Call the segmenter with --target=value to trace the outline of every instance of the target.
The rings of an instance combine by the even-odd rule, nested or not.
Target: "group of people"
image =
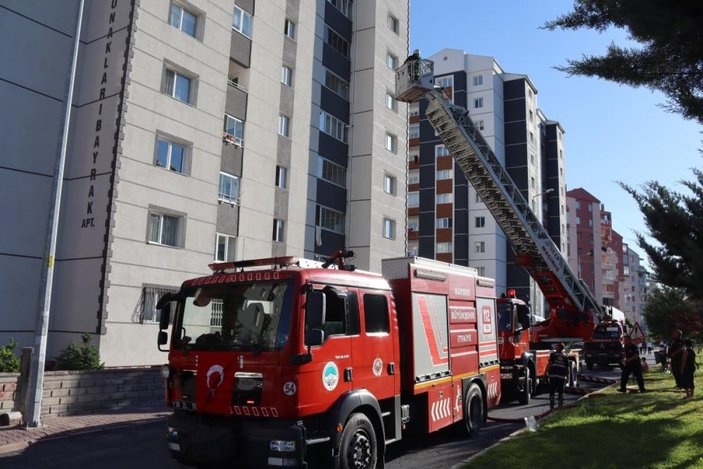
[[[682,330],[676,330],[673,334],[672,340],[666,353],[671,363],[671,371],[676,381],[676,388],[685,390],[685,399],[692,399],[695,387],[694,380],[694,375],[696,368],[696,355],[693,349],[693,344],[691,340],[682,340]],[[563,404],[563,394],[565,382],[568,376],[569,364],[568,358],[564,351],[564,343],[556,343],[553,351],[550,355],[547,371],[549,382],[549,395],[550,409],[554,409],[557,404],[560,409]],[[624,354],[619,392],[626,392],[626,385],[631,374],[635,377],[640,393],[648,392],[644,385],[643,372],[650,370],[645,357],[640,357],[640,348],[632,340],[631,336],[624,335]]]
[[[696,367],[696,355],[693,349],[693,344],[691,340],[682,340],[682,330],[675,330],[665,355],[670,361],[670,368],[676,383],[676,388],[684,390],[685,394],[684,398],[692,398],[695,386],[694,381],[694,375]],[[624,338],[624,355],[619,392],[626,392],[626,385],[630,375],[634,375],[641,393],[646,392],[642,375],[643,371],[648,371],[648,366],[645,358],[639,358],[639,348],[632,341],[631,336],[627,335]]]

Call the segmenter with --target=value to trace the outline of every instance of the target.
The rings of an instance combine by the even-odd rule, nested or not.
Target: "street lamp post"
[[[55,258],[65,162],[68,144],[69,129],[77,65],[84,6],[84,0],[80,0],[78,8],[70,71],[66,94],[65,109],[63,117],[61,144],[54,175],[45,258],[38,309],[35,327],[35,343],[30,370],[28,409],[25,419],[28,427],[40,427],[45,361],[46,356]]]

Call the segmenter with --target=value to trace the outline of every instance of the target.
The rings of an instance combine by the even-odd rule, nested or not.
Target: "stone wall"
[[[60,371],[46,372],[44,376],[44,391],[42,403],[42,417],[49,417],[115,409],[157,405],[164,402],[164,384],[158,367],[141,368],[111,369],[93,371]],[[16,391],[20,377],[20,373],[0,373],[0,413],[20,409],[20,397]]]

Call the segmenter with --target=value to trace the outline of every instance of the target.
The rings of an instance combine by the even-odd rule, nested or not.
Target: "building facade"
[[[568,261],[571,267],[584,284],[591,292],[597,301],[602,302],[603,296],[603,269],[602,264],[603,260],[601,254],[603,250],[601,230],[600,201],[590,193],[582,188],[576,188],[567,192]]]
[[[443,49],[428,58],[434,62],[435,85],[440,86],[454,103],[467,109],[471,118],[545,226],[561,251],[566,252],[566,228],[563,130],[557,121],[548,120],[538,107],[536,88],[526,75],[506,73],[493,57],[474,55],[455,49]],[[408,253],[477,268],[480,274],[496,279],[498,291],[515,287],[519,297],[529,300],[537,314],[544,314],[543,296],[523,268],[515,264],[514,254],[503,232],[457,165],[425,117],[426,101],[410,105],[409,130],[408,222]]]
[[[345,247],[356,251],[356,266],[380,272],[380,258],[402,255],[405,249],[406,106],[388,99],[394,85],[394,69],[408,49],[408,2],[331,0],[228,1],[180,0],[89,0],[85,3],[66,160],[49,333],[49,358],[88,331],[108,366],[161,363],[164,359],[154,346],[158,313],[153,306],[160,294],[177,288],[184,279],[207,273],[209,262],[290,255],[319,259]],[[1,2],[4,29],[10,41],[0,57],[0,127],[8,131],[0,143],[0,210],[10,229],[0,231],[0,342],[14,337],[24,345],[32,343],[46,239],[54,167],[57,156],[79,1]],[[42,120],[42,139],[32,129]]]

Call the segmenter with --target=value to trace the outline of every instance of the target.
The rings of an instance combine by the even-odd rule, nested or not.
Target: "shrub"
[[[90,344],[91,336],[86,332],[82,337],[82,342],[79,346],[75,343],[71,343],[67,348],[62,351],[57,360],[57,369],[62,370],[92,370],[101,369],[105,366],[100,360],[99,350],[94,345]]]
[[[15,355],[14,350],[19,344],[18,342],[15,342],[13,338],[10,338],[9,344],[4,346],[0,348],[0,372],[18,372],[20,368],[20,361],[19,356]]]

